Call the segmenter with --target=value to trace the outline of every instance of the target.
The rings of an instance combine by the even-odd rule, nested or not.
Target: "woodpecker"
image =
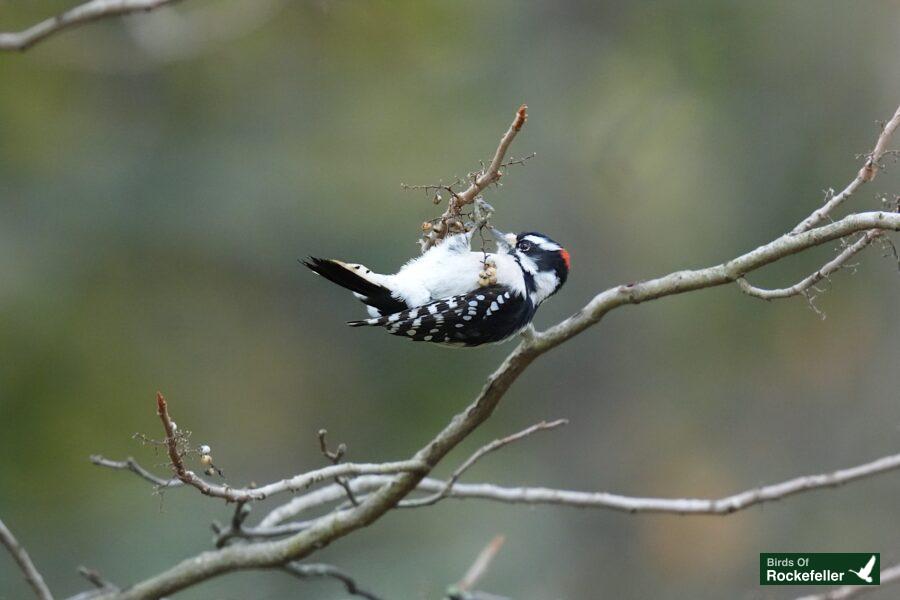
[[[497,240],[497,252],[471,252],[472,231],[455,235],[408,262],[395,275],[378,274],[363,265],[310,257],[302,263],[316,273],[349,290],[367,306],[371,318],[347,322],[351,326],[382,326],[390,333],[410,339],[452,346],[470,347],[501,342],[522,331],[531,323],[539,305],[559,290],[566,281],[570,265],[570,254],[555,241],[540,233],[504,234],[491,227],[491,232]]]

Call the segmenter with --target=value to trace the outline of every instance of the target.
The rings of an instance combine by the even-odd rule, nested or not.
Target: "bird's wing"
[[[865,566],[861,571],[861,577],[864,573],[864,578],[868,576],[872,571],[877,557],[873,554]]]
[[[479,288],[467,293],[440,300],[383,317],[349,322],[351,326],[375,325],[385,327],[389,333],[400,336],[406,336],[413,340],[456,345],[473,346],[501,341],[512,335],[525,326],[533,313],[530,302],[524,297],[501,285],[492,285]]]

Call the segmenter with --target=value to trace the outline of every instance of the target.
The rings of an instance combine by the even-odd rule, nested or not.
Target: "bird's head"
[[[491,230],[497,242],[499,252],[509,254],[516,259],[526,276],[526,283],[537,304],[557,292],[567,280],[570,266],[570,255],[561,245],[541,233],[529,232],[514,234],[504,234],[493,228]]]

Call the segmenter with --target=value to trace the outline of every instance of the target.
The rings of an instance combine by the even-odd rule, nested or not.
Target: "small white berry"
[[[206,445],[201,445],[199,448],[199,453],[203,455],[205,455],[210,454],[211,450],[210,446]]]

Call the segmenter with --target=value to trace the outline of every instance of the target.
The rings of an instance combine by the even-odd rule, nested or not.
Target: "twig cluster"
[[[421,245],[423,252],[437,244],[449,235],[466,231],[470,226],[464,221],[463,209],[467,206],[473,204],[490,185],[498,183],[503,175],[503,170],[512,165],[520,165],[534,156],[533,154],[524,158],[504,160],[510,146],[517,135],[527,121],[527,106],[523,104],[518,109],[509,128],[502,137],[491,161],[486,166],[483,162],[479,170],[469,173],[465,181],[459,178],[449,184],[410,186],[403,184],[404,189],[418,189],[434,194],[433,201],[437,204],[443,200],[442,191],[448,194],[448,206],[444,213],[433,221],[423,224],[423,234]],[[462,191],[457,192],[455,188],[467,182],[468,186]]]

